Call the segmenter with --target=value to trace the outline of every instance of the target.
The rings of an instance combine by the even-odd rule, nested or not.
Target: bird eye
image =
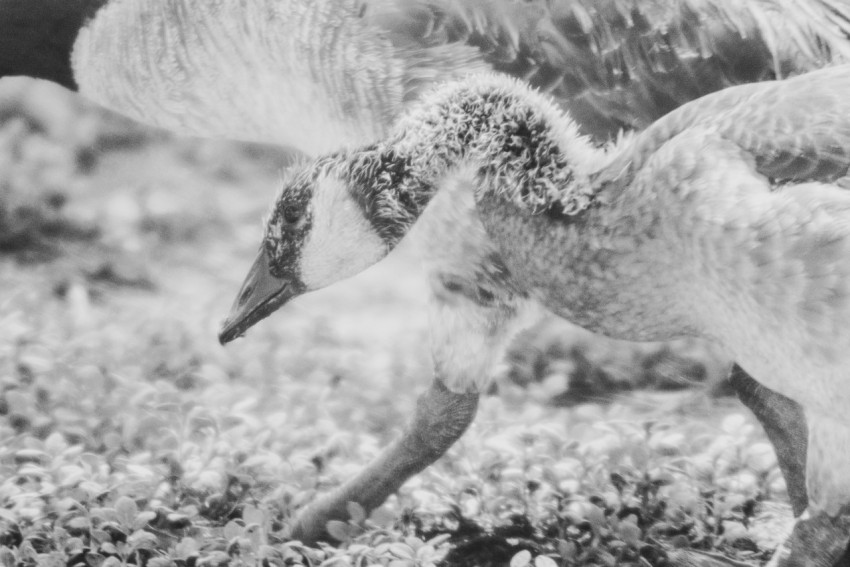
[[[282,212],[284,221],[289,224],[296,224],[301,218],[302,212],[300,208],[292,205],[288,205],[284,207]]]

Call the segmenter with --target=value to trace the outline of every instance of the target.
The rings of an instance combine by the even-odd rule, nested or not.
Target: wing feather
[[[614,153],[611,164],[599,175],[624,180],[630,177],[626,172],[636,172],[667,141],[690,129],[697,128],[710,128],[727,140],[734,142],[752,157],[757,171],[776,182],[793,181],[811,181],[834,182],[846,177],[850,168],[850,87],[850,65],[841,65],[785,80],[739,86],[712,94],[687,104],[667,115],[626,143]]]
[[[837,0],[754,0],[743,2],[724,0],[542,0],[519,3],[501,0],[429,0],[392,4],[419,25],[402,27],[410,38],[416,36],[416,30],[428,30],[419,40],[441,43],[462,42],[480,49],[485,61],[498,70],[525,79],[559,99],[588,134],[609,138],[620,129],[640,129],[684,103],[727,86],[784,77],[819,68],[830,62],[850,61],[850,4]],[[397,22],[383,22],[392,29]]]
[[[850,58],[850,8],[841,0],[540,0],[517,2],[510,0],[258,0],[248,3],[235,0],[153,0],[146,2],[114,2],[87,26],[74,48],[80,90],[98,102],[140,120],[188,134],[233,138],[290,145],[313,154],[348,144],[362,144],[381,136],[406,104],[432,83],[491,67],[525,80],[557,97],[586,132],[604,140],[622,129],[642,128],[683,103],[729,85],[789,75]]]

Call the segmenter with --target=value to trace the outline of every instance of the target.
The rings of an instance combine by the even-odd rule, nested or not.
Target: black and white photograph
[[[0,567],[850,567],[850,0],[0,0]]]

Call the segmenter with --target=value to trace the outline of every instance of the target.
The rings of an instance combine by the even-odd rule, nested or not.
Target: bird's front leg
[[[355,477],[331,492],[321,497],[300,512],[293,525],[292,538],[308,543],[313,543],[326,537],[326,526],[329,520],[348,520],[348,502],[357,502],[368,512],[379,506],[408,479],[421,471],[443,455],[463,433],[474,418],[477,409],[479,396],[476,392],[456,393],[449,391],[439,379],[435,379],[430,388],[418,398],[414,417],[402,435]]]
[[[445,278],[436,284],[447,293],[433,300],[432,347],[436,376],[430,388],[418,398],[415,415],[403,434],[354,478],[312,503],[301,511],[293,524],[291,537],[310,544],[327,537],[326,526],[329,520],[348,520],[348,502],[357,502],[368,512],[379,506],[411,477],[420,472],[439,458],[460,438],[475,416],[479,398],[478,387],[491,379],[494,360],[501,359],[513,316],[513,311],[472,304],[451,283],[448,290],[444,286]]]

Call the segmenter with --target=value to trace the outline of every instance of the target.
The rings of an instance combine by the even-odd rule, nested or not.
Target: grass
[[[486,397],[474,427],[439,463],[414,479],[369,518],[354,505],[350,522],[329,526],[340,542],[311,549],[288,539],[288,523],[298,508],[355,473],[400,431],[431,376],[424,284],[409,246],[362,275],[297,301],[224,350],[215,335],[257,247],[261,220],[286,161],[258,147],[175,139],[95,111],[57,91],[19,83],[0,93],[0,249],[0,439],[0,562],[3,566],[234,565],[485,565],[664,565],[689,552],[716,552],[751,562],[764,562],[790,518],[782,479],[762,431],[734,400],[710,395],[725,363],[702,344],[632,346],[595,337],[555,320],[528,332],[511,351],[497,395]]]

